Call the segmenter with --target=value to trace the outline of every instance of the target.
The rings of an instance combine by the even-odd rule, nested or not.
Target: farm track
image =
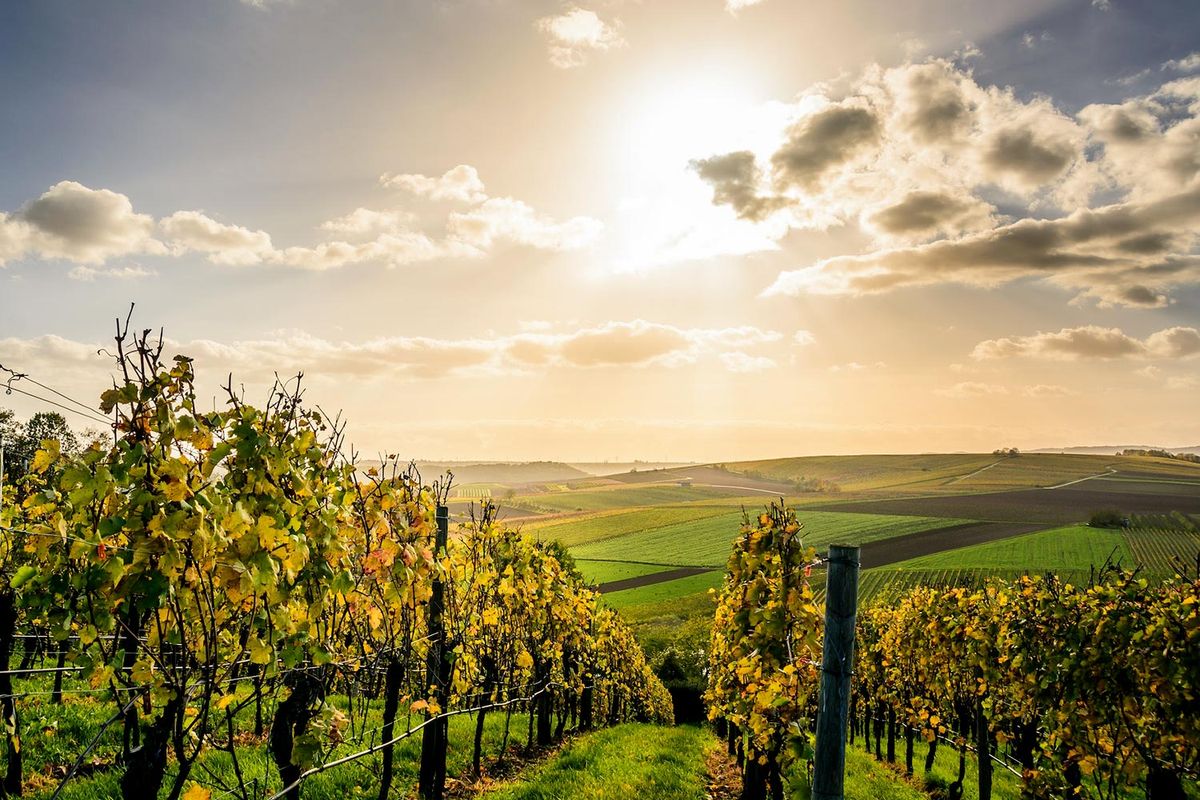
[[[646,575],[638,576],[604,583],[597,586],[597,591],[602,594],[637,588],[705,573],[713,570],[707,567],[680,567]]]
[[[1032,533],[1045,528],[1044,524],[1034,523],[979,522],[934,529],[867,543],[860,547],[860,567],[864,569],[885,566],[909,559]]]

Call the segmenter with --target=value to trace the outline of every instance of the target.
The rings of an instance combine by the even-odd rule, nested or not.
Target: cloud
[[[1178,326],[1159,331],[1143,339],[1130,336],[1118,328],[1106,328],[1098,326],[1083,326],[1074,328],[1064,328],[1057,332],[1040,332],[1034,335],[987,340],[979,343],[971,353],[972,358],[979,360],[1022,357],[1062,360],[1107,360],[1131,358],[1148,359],[1182,359],[1200,355],[1200,329]]]
[[[104,189],[95,190],[74,181],[61,181],[13,214],[0,213],[0,265],[30,255],[45,259],[61,259],[80,264],[99,264],[110,258],[144,253],[151,254],[164,252],[162,244],[153,238],[154,222],[151,216],[134,212],[132,204],[126,195]]]
[[[1178,59],[1168,60],[1162,64],[1161,69],[1182,72],[1190,72],[1200,70],[1200,51],[1196,51]]]
[[[484,184],[473,166],[461,164],[449,170],[439,177],[431,177],[420,174],[403,174],[393,175],[385,173],[379,180],[384,187],[400,189],[435,200],[455,201],[473,204],[483,202],[487,197]]]
[[[956,383],[952,386],[934,390],[937,394],[948,397],[961,399],[966,398],[1008,394],[1008,389],[1002,386],[972,381]]]
[[[874,110],[854,99],[825,108],[800,120],[788,131],[786,140],[771,158],[777,183],[785,187],[796,186],[809,191],[816,189],[825,175],[833,168],[846,163],[859,153],[879,141],[881,133],[880,121]]]
[[[216,220],[202,211],[182,210],[156,221],[149,215],[135,213],[128,197],[108,190],[96,190],[65,180],[13,213],[0,212],[0,268],[10,261],[26,258],[65,259],[79,265],[97,266],[112,258],[137,254],[181,256],[198,252],[215,264],[243,266],[270,265],[311,270],[328,270],[371,261],[394,266],[452,258],[481,258],[495,244],[510,243],[545,250],[576,250],[594,243],[604,226],[597,220],[579,215],[561,222],[512,197],[489,198],[474,166],[460,165],[435,178],[413,174],[385,176],[380,181],[432,200],[452,200],[468,204],[468,210],[452,212],[446,217],[444,232],[428,232],[411,228],[417,217],[406,210],[360,208],[319,225],[321,230],[352,239],[333,238],[310,245],[276,247],[267,232]],[[119,276],[119,270],[76,270],[74,277],[85,280]]]
[[[487,249],[498,242],[506,242],[546,250],[577,250],[585,247],[597,240],[604,226],[596,219],[580,216],[560,222],[536,211],[524,202],[510,198],[490,198],[475,208],[465,212],[454,212],[448,217],[447,228],[450,236],[470,246]]]
[[[778,367],[778,363],[769,357],[759,356],[752,356],[739,351],[721,354],[720,361],[728,371],[738,373],[745,373],[760,372]]]
[[[538,19],[534,26],[547,37],[550,61],[556,68],[567,69],[582,66],[592,52],[601,52],[625,46],[625,42],[620,33],[618,21],[607,23],[591,10],[575,6],[562,13]]]
[[[765,0],[725,0],[725,7],[728,12],[735,13],[741,10],[758,5]]]
[[[793,344],[800,346],[807,346],[816,343],[816,337],[810,331],[801,329],[796,331],[792,339]]]
[[[223,375],[231,372],[240,379],[269,381],[274,374],[301,370],[315,379],[432,378],[461,375],[519,373],[552,369],[635,368],[654,366],[676,369],[709,358],[731,372],[767,368],[770,360],[744,351],[780,341],[781,334],[748,326],[722,329],[684,328],[641,320],[615,321],[559,332],[522,332],[509,335],[455,339],[420,337],[385,337],[361,342],[331,341],[300,331],[280,331],[268,337],[224,342],[203,339],[168,342],[168,351],[195,357],[202,373]],[[0,361],[45,364],[48,370],[76,371],[82,365],[98,365],[96,344],[75,342],[54,335],[32,339],[0,338]]]
[[[1022,47],[1032,50],[1042,44],[1055,41],[1053,35],[1048,31],[1044,30],[1037,34],[1030,32],[1024,33],[1021,39]]]
[[[713,202],[718,205],[727,205],[733,208],[739,218],[755,221],[761,221],[774,212],[788,205],[789,201],[784,197],[759,195],[759,188],[763,178],[762,172],[757,163],[755,154],[749,151],[740,151],[693,161],[689,163],[702,180],[713,188]]]
[[[768,295],[831,294],[871,294],[903,287],[949,282],[988,287],[1025,277],[1041,278],[1108,304],[1155,307],[1165,303],[1165,289],[1178,284],[1195,282],[1200,276],[1200,258],[1176,255],[1187,250],[1200,220],[1200,185],[1187,191],[1148,202],[1121,203],[1094,210],[1081,209],[1063,218],[1045,220],[1025,219],[972,235],[915,246],[886,249],[859,256],[841,256],[822,260],[809,267],[782,272],[764,294]]]
[[[350,213],[324,222],[319,226],[321,230],[344,235],[359,235],[386,232],[395,232],[404,228],[416,220],[412,213],[395,210],[376,210],[360,207]]]
[[[1028,385],[1022,390],[1022,394],[1027,397],[1038,398],[1061,397],[1070,396],[1076,393],[1068,388],[1060,385],[1044,384]]]
[[[989,227],[993,221],[993,206],[968,194],[957,195],[946,192],[913,190],[894,203],[867,213],[866,226],[884,235],[895,238],[926,238],[938,235],[952,234]]]
[[[159,221],[159,226],[172,249],[177,253],[198,252],[207,254],[210,261],[221,264],[245,266],[260,263],[273,252],[270,236],[263,231],[217,222],[199,211],[180,211]]]
[[[92,282],[98,280],[132,280],[147,277],[155,276],[159,274],[154,270],[137,265],[130,265],[118,267],[95,267],[84,265],[74,267],[68,273],[68,278],[83,282]]]

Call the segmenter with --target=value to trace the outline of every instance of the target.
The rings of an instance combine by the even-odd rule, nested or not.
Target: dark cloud
[[[1076,155],[1076,148],[1071,142],[1042,138],[1031,128],[1013,128],[999,131],[994,135],[983,154],[984,164],[997,171],[1011,173],[1027,184],[1042,184],[1056,177],[1070,166]]]
[[[891,235],[925,234],[971,227],[963,223],[987,221],[992,208],[987,204],[969,195],[957,196],[948,193],[929,191],[913,191],[904,196],[901,200],[874,213],[869,218],[869,224]]]
[[[872,109],[854,103],[844,103],[828,107],[806,117],[794,125],[788,132],[786,142],[772,157],[774,176],[778,184],[785,187],[794,186],[810,191],[816,189],[828,171],[847,162],[871,145],[879,143],[881,136],[881,122]]]
[[[763,175],[752,152],[739,151],[704,159],[692,160],[691,166],[701,178],[713,187],[713,203],[720,205],[730,205],[740,218],[759,222],[776,210],[787,205],[787,200],[781,197],[758,194]]]
[[[902,117],[905,126],[919,142],[928,144],[952,142],[962,137],[971,127],[973,120],[973,105],[964,92],[960,82],[961,75],[946,61],[935,61],[908,67],[902,90],[905,108]]]

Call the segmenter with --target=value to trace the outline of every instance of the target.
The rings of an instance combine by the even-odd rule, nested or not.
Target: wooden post
[[[825,625],[812,791],[811,800],[844,800],[845,747],[856,627],[859,550],[857,546],[831,545],[828,560]]]
[[[426,686],[432,688],[432,695],[440,708],[439,713],[444,713],[447,695],[445,683],[445,667],[444,594],[445,588],[440,577],[435,576],[429,605],[428,622],[429,649],[427,653]],[[446,750],[448,729],[447,720],[443,718],[432,722],[423,729],[418,791],[422,800],[443,800],[446,775]],[[435,559],[444,556],[448,538],[449,514],[447,506],[438,505],[436,511],[437,528],[435,550]],[[430,711],[426,711],[426,720],[431,717]]]

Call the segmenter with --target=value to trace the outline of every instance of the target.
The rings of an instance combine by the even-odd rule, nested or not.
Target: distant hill
[[[605,462],[569,462],[569,466],[579,469],[593,476],[606,476],[637,471],[655,470],[694,466],[696,462],[639,461],[622,462],[617,461]]]
[[[1090,455],[1115,455],[1125,450],[1163,450],[1173,453],[1200,454],[1200,445],[1180,447],[1170,447],[1139,445],[1104,445],[1102,446],[1082,446],[1058,448],[1042,448],[1026,451],[1033,453],[1081,454]]]
[[[453,473],[455,485],[486,483],[517,485],[534,483],[570,481],[590,477],[590,474],[565,463],[548,461],[517,463],[500,463],[424,462],[417,461],[417,465],[423,476],[430,479],[449,470]]]

